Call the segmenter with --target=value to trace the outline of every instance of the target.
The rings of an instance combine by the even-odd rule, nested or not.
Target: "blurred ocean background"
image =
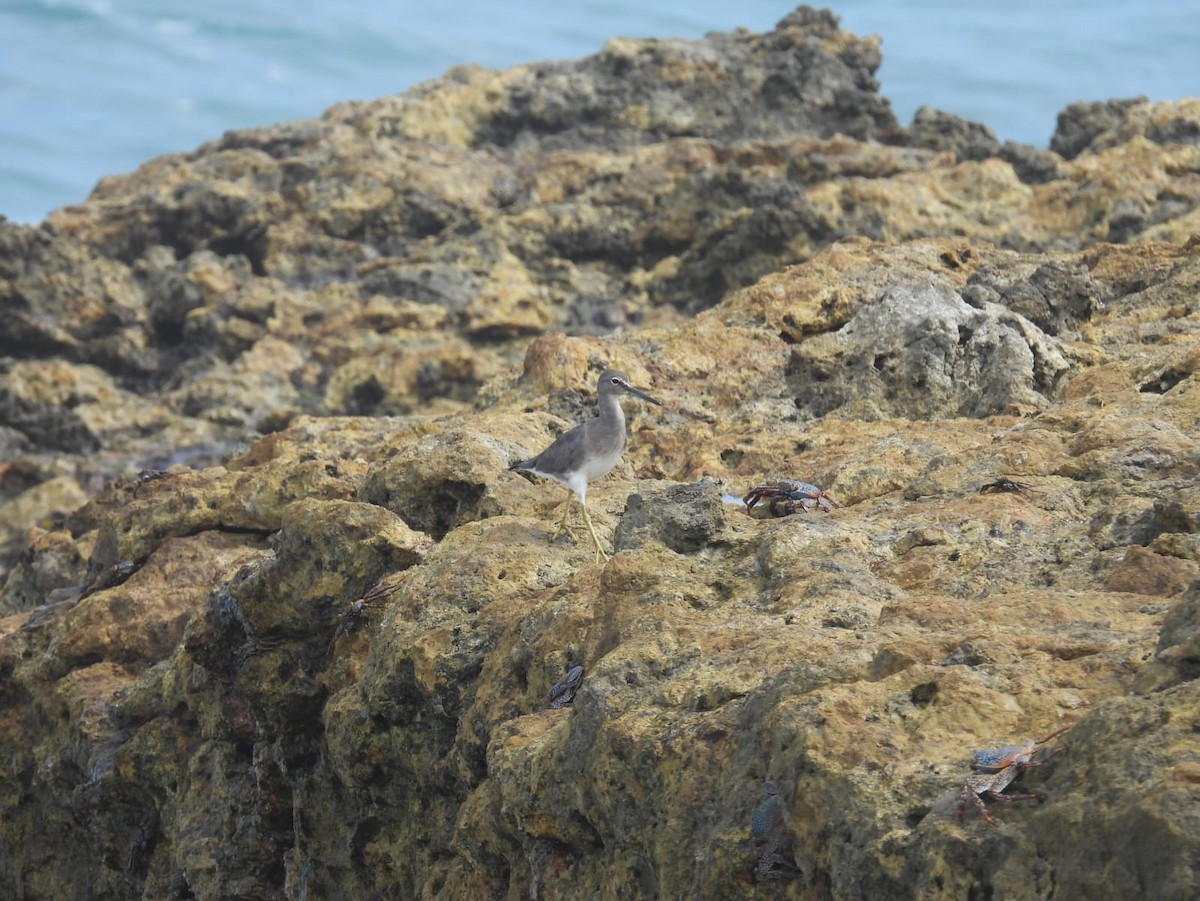
[[[51,209],[83,200],[101,176],[130,170],[156,154],[190,150],[230,129],[314,117],[336,102],[394,94],[463,62],[499,68],[545,59],[575,58],[595,52],[610,37],[698,37],[712,30],[769,29],[795,5],[763,0],[641,0],[444,0],[341,3],[314,0],[0,0],[0,213],[21,222],[39,222]],[[1002,138],[1047,146],[1059,110],[1074,101],[1145,95],[1155,100],[1200,96],[1200,2],[1193,0],[845,0],[831,5],[845,28],[859,35],[882,35],[884,63],[877,76],[901,123],[908,124],[916,107],[927,104],[982,122]]]

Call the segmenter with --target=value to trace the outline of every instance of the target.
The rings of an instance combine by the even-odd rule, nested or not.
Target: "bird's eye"
[[[611,383],[615,385],[617,385],[621,384],[621,380],[617,377],[613,377],[612,379],[611,377]]]

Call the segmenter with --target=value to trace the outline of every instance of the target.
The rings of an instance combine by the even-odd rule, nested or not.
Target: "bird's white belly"
[[[613,468],[621,458],[624,447],[619,445],[610,452],[600,456],[590,457],[585,460],[583,471],[589,481],[603,476]]]

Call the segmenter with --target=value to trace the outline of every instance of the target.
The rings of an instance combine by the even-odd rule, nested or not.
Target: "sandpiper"
[[[619,399],[622,394],[630,394],[657,405],[662,403],[629,383],[628,376],[617,370],[605,370],[599,377],[597,385],[597,415],[592,419],[565,432],[536,457],[512,464],[510,470],[528,472],[554,480],[568,487],[579,502],[585,522],[596,548],[597,561],[609,559],[599,541],[586,508],[586,493],[589,482],[608,473],[621,458],[627,440],[625,418]],[[570,532],[566,525],[572,498],[569,493],[561,520],[551,540],[564,531]]]

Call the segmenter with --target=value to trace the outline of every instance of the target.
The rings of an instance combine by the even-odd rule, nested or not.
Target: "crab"
[[[992,482],[982,486],[979,490],[979,493],[1016,493],[1029,494],[1036,493],[1036,489],[1027,484],[1013,480],[1007,477],[1001,477]]]
[[[278,634],[274,634],[261,637],[248,637],[238,651],[237,657],[239,665],[243,665],[252,657],[272,652],[284,646],[286,640],[285,636]]]
[[[771,515],[778,517],[789,515],[798,512],[808,513],[817,508],[827,513],[835,507],[844,507],[842,503],[815,485],[801,481],[785,479],[752,488],[743,499],[749,513],[760,501]]]
[[[983,795],[989,795],[991,799],[1007,802],[1036,799],[1038,795],[1031,793],[1002,794],[1024,768],[1041,766],[1065,749],[1057,748],[1038,759],[1033,759],[1038,747],[1070,729],[1074,723],[1069,723],[1039,739],[1031,739],[1021,744],[976,751],[972,756],[972,774],[967,777],[960,791],[956,807],[958,818],[963,820],[967,799],[971,800],[988,823],[992,822],[993,818],[983,801]]]
[[[103,570],[92,579],[83,589],[79,597],[79,601],[94,593],[108,589],[124,583],[148,561],[151,552],[147,552],[134,559],[120,561]]]
[[[167,470],[148,468],[143,468],[137,474],[133,482],[133,487],[132,496],[137,497],[142,487],[149,482],[162,478],[169,474]]]
[[[561,680],[553,685],[549,691],[547,698],[548,707],[552,709],[560,709],[571,703],[582,681],[584,670],[580,664],[569,668]]]
[[[759,854],[755,870],[757,877],[763,880],[797,876],[799,871],[780,850],[790,843],[790,836],[785,823],[776,781],[768,775],[763,786],[765,797],[751,813],[751,832]]]
[[[352,602],[338,614],[338,622],[331,644],[331,649],[340,637],[355,631],[369,620],[369,611],[386,607],[398,590],[399,584],[395,572],[382,578],[360,598]]]
[[[354,601],[338,615],[339,623],[335,631],[335,638],[354,631],[368,620],[368,610],[376,608],[382,605],[369,602],[365,597]]]
[[[369,618],[368,611],[386,606],[381,599],[383,594],[377,586],[363,597],[352,602],[338,615],[338,622],[327,651],[327,658],[331,657],[340,638],[357,630],[367,622]]]

